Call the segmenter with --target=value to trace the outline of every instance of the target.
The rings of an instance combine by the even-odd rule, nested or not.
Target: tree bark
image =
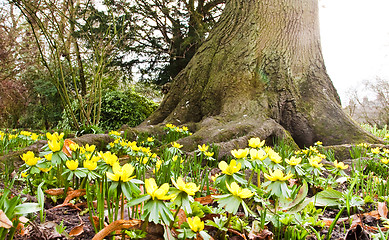
[[[326,71],[321,50],[317,0],[229,0],[217,25],[184,70],[175,78],[168,93],[157,111],[148,118],[139,128],[162,123],[186,124],[191,122],[196,123],[194,129],[195,133],[182,142],[193,142],[195,147],[197,143],[214,142],[219,143],[226,147],[236,147],[247,143],[247,138],[251,136],[259,136],[265,139],[282,136],[290,136],[300,147],[312,145],[316,141],[322,141],[326,146],[345,143],[376,142],[381,141],[363,130],[342,111],[340,99]]]

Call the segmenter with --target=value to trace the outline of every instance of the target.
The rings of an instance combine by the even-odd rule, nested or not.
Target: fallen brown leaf
[[[51,209],[55,209],[63,207],[70,207],[77,210],[81,212],[82,210],[77,206],[72,203],[65,203],[58,205],[51,208]]]
[[[52,196],[58,196],[64,194],[64,188],[59,188],[55,189],[49,189],[45,190],[45,193]]]
[[[75,144],[75,142],[73,142],[73,141],[69,139],[65,139],[62,151],[63,153],[64,151],[65,155],[71,158],[72,156],[72,150],[70,149],[70,145],[73,144]]]
[[[214,199],[213,200],[212,195],[208,195],[208,196],[196,198],[194,200],[202,204],[203,205],[207,205],[213,203]]]
[[[73,227],[69,233],[69,236],[73,237],[81,235],[84,231],[84,224],[83,222],[79,225],[74,227],[74,229]]]
[[[256,234],[257,233],[250,232],[248,236],[250,240],[272,240],[274,235],[272,232],[266,229],[262,230],[261,232]]]
[[[63,203],[64,204],[65,204],[69,202],[74,198],[79,197],[86,195],[86,190],[84,189],[76,189],[78,190],[68,191],[68,194]]]
[[[99,222],[99,217],[95,216],[93,216],[92,219],[89,217],[89,220],[92,224],[92,220],[95,226],[99,226],[100,220]]]
[[[232,229],[229,228],[228,231],[234,234],[239,236],[240,237],[245,240],[247,240],[246,236],[245,235],[241,233],[236,230]]]
[[[178,219],[178,226],[181,226],[181,224],[187,221],[187,218],[184,210],[183,209],[179,209],[179,211],[177,215]]]
[[[2,210],[0,210],[0,227],[7,228],[5,229],[10,229],[13,225],[13,224],[10,220]]]
[[[130,229],[140,229],[141,226],[143,221],[141,220],[135,219],[131,219],[133,220],[118,220],[113,222],[104,228],[95,235],[92,240],[101,240],[103,239],[112,232],[117,231],[115,230]]]
[[[20,216],[19,219],[20,222],[24,224],[25,224],[30,221],[29,220],[29,219],[23,216]]]
[[[378,212],[382,219],[383,218],[387,218],[388,213],[388,209],[385,202],[378,202]]]

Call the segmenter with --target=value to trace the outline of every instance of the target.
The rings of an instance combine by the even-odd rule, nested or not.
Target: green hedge
[[[152,112],[156,110],[157,104],[131,91],[122,92],[120,91],[111,91],[103,94],[102,98],[101,117],[99,126],[103,129],[117,129],[125,124],[131,127],[135,127],[145,120]]]

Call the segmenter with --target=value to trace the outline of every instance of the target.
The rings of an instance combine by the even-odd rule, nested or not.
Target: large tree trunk
[[[342,111],[339,97],[326,71],[321,50],[317,0],[229,0],[219,22],[185,69],[175,78],[170,90],[157,111],[144,122],[141,126],[165,123],[187,124],[191,122],[196,123],[196,132],[183,142],[195,141],[195,143],[208,142],[224,143],[224,147],[236,147],[246,143],[247,138],[255,135],[264,138],[280,136],[291,136],[300,147],[312,145],[316,141],[320,140],[326,145],[346,143],[375,142],[380,140],[365,132]]]

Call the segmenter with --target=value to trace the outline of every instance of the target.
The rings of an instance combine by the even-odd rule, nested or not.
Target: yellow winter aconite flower
[[[372,147],[371,152],[375,154],[379,154],[380,152],[380,148],[378,147],[374,148],[373,149]]]
[[[213,176],[211,176],[211,179],[214,183],[215,182],[217,177],[221,175],[220,174],[216,174]]]
[[[29,136],[32,134],[31,132],[27,131],[22,131],[21,130],[20,135]]]
[[[48,167],[50,168],[40,168],[38,169],[45,173],[50,171],[52,168],[52,166]]]
[[[161,164],[162,166],[162,161],[159,159],[156,163],[156,169],[157,173],[159,171]]]
[[[48,132],[46,134],[47,139],[53,141],[51,140],[55,140],[58,141],[62,139],[64,135],[64,133],[58,134],[58,132],[56,132],[52,134]]]
[[[321,141],[317,141],[315,144],[315,145],[320,146],[323,144]]]
[[[193,232],[199,232],[203,230],[204,228],[204,222],[202,221],[201,220],[198,216],[194,216],[196,217],[188,218],[187,219],[188,224]]]
[[[310,146],[309,150],[315,153],[319,153],[319,152],[316,147]]]
[[[79,164],[78,161],[79,160],[68,160],[67,162],[66,160],[66,165],[68,168],[68,169],[73,171],[77,169]]]
[[[21,159],[22,157],[22,161],[23,159],[27,165],[32,166],[36,165],[39,160],[39,158],[34,156],[34,153],[31,151],[26,152],[28,153],[22,154]]]
[[[236,164],[236,160],[231,160],[230,164],[228,165],[225,161],[221,161],[218,166],[224,174],[231,175],[237,172],[241,169],[241,163]]]
[[[204,154],[204,155],[208,157],[212,157],[214,154],[214,152],[209,152],[205,151]]]
[[[334,161],[334,165],[337,169],[344,170],[346,169],[350,166],[346,164],[346,166],[343,162],[339,162],[339,164],[337,160]]]
[[[231,185],[226,184],[227,188],[230,192],[231,194],[239,197],[243,199],[246,198],[252,197],[255,194],[248,189],[249,188],[242,189],[236,182],[232,182]]]
[[[48,145],[51,151],[56,152],[60,151],[61,149],[61,144],[58,140],[52,139],[54,140],[49,140],[48,143]]]
[[[381,161],[382,163],[387,164],[389,163],[389,159],[387,158],[382,158]]]
[[[175,125],[171,124],[166,124],[166,127],[171,128],[171,129],[177,127]]]
[[[85,150],[88,152],[93,152],[95,150],[96,146],[95,145],[91,145],[87,144],[85,146]]]
[[[248,143],[250,147],[255,148],[259,148],[263,146],[264,146],[265,142],[265,140],[261,141],[260,138],[252,138],[248,140]]]
[[[145,157],[141,158],[136,158],[138,161],[144,164],[148,164],[147,163],[149,159],[148,157]]]
[[[171,179],[174,186],[178,189],[185,192],[189,195],[194,195],[200,188],[200,186],[198,186],[194,183],[185,183],[181,177],[178,177],[177,182],[172,178]]]
[[[387,148],[383,149],[383,152],[387,154],[389,154],[389,149],[385,149]]]
[[[301,157],[295,158],[297,157],[293,156],[289,159],[291,160],[287,159],[284,160],[290,165],[295,166],[301,163],[302,159]]]
[[[313,156],[308,159],[308,160],[311,166],[315,168],[320,168],[324,165],[320,163],[322,160],[320,157],[316,156]]]
[[[100,156],[93,156],[90,158],[87,159],[93,161],[95,162],[97,162],[102,158]]]
[[[118,158],[116,155],[111,153],[111,152],[108,151],[104,153],[100,152],[99,155],[105,162],[107,164],[113,166],[113,164],[117,162]]]
[[[272,161],[277,164],[282,162],[282,159],[277,152],[276,153],[273,149],[269,148],[267,152],[268,156],[270,159]]]
[[[109,134],[112,135],[120,136],[121,134],[117,131],[110,131]]]
[[[21,177],[26,178],[29,174],[26,172],[21,172]]]
[[[31,140],[36,141],[38,139],[39,135],[38,135],[35,133],[34,132],[31,136]]]
[[[120,166],[119,162],[115,162],[112,168],[113,172],[113,173],[108,172],[106,173],[107,177],[113,181],[120,181],[125,182],[129,181],[134,178],[136,177],[134,176],[132,176],[134,172],[135,168],[130,164],[128,163],[123,165],[123,167]]]
[[[144,153],[146,153],[146,154],[151,152],[150,148],[149,147],[145,148],[147,147],[141,147],[141,151]]]
[[[245,158],[249,153],[249,149],[247,148],[245,149],[231,150],[231,154],[236,158],[239,159]]]
[[[322,159],[326,159],[326,156],[324,154],[318,153],[317,152],[317,156],[321,158]]]
[[[149,142],[153,142],[154,140],[154,138],[152,137],[148,137],[147,140]]]
[[[198,145],[198,149],[200,152],[204,152],[208,151],[209,146],[207,146],[204,144],[202,145]]]
[[[188,127],[184,126],[182,128],[183,131],[188,131]]]
[[[69,146],[70,150],[73,151],[77,151],[75,150],[79,149],[79,145],[76,143],[71,143]]]
[[[264,174],[265,178],[266,178],[271,181],[284,181],[289,179],[294,175],[289,172],[287,175],[284,176],[284,174],[281,169],[277,169],[273,172],[270,168],[270,175],[269,175],[266,173]]]
[[[141,150],[141,147],[139,147],[135,145],[130,147],[132,151],[135,151],[136,152]]]
[[[257,159],[262,161],[263,160],[267,158],[267,156],[266,152],[261,149],[260,150],[254,149],[250,149],[250,156],[252,160],[257,160]]]
[[[152,197],[153,201],[155,198],[159,200],[170,200],[175,197],[175,194],[167,195],[166,194],[168,193],[169,189],[169,184],[167,183],[162,184],[158,189],[158,187],[156,183],[154,178],[150,178],[145,180],[145,186],[147,194],[148,194]]]
[[[112,149],[115,145],[115,143],[114,142],[110,142],[109,144]]]
[[[357,145],[357,146],[365,148],[369,147],[368,146],[368,144],[366,143],[361,143]]]
[[[30,151],[29,151],[25,153],[20,156],[23,161],[26,161],[27,159],[35,157],[34,152]]]
[[[119,143],[122,147],[127,146],[127,142],[125,140],[121,140]]]
[[[180,143],[174,142],[172,143],[171,143],[173,147],[179,149],[183,147],[183,145],[178,144]]]
[[[89,160],[87,160],[83,162],[84,169],[85,168],[86,168],[91,171],[95,170],[97,167],[97,161]]]
[[[50,153],[44,156],[44,157],[47,161],[51,161],[53,153]]]
[[[35,157],[31,158],[30,158],[25,161],[26,164],[30,166],[32,166],[36,165],[39,160],[39,158]]]

